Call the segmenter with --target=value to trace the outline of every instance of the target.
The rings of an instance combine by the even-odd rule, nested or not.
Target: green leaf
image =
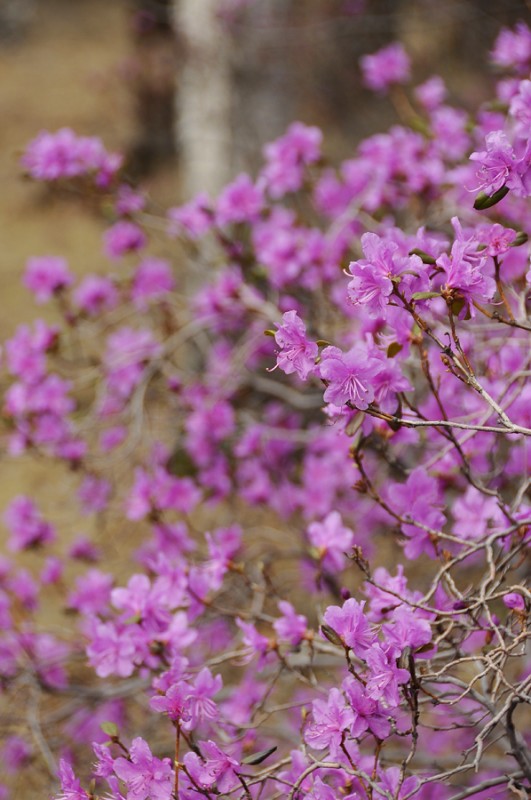
[[[392,358],[396,356],[403,348],[403,346],[397,342],[393,342],[388,346],[387,351],[387,356],[388,358]]]
[[[441,296],[440,293],[431,291],[424,291],[420,292],[416,292],[412,294],[412,300],[422,300],[429,299]]]
[[[112,722],[108,721],[104,722],[100,725],[101,730],[112,739],[116,739],[119,735],[119,731],[117,725]]]
[[[344,647],[344,644],[340,636],[330,627],[328,625],[322,624],[321,627],[321,631],[323,634],[331,643]]]
[[[490,196],[484,192],[480,192],[477,196],[474,203],[474,209],[479,210],[485,210],[495,205],[503,199],[508,194],[509,190],[508,186],[504,186]]]
[[[529,237],[527,233],[522,231],[517,234],[515,240],[511,243],[511,247],[516,247],[520,246],[524,244],[528,241]]]
[[[424,264],[436,265],[436,261],[433,257],[428,254],[420,249],[414,247],[409,253],[409,255],[415,255],[419,256]]]
[[[275,338],[276,333],[275,331],[270,329],[266,329],[264,332],[264,335]]]
[[[457,318],[464,308],[466,302],[464,298],[460,297],[453,300],[450,307],[452,314]]]
[[[273,753],[278,749],[276,745],[269,748],[261,751],[255,754],[251,755],[244,758],[241,763],[248,765],[256,765],[260,764],[264,761]]]

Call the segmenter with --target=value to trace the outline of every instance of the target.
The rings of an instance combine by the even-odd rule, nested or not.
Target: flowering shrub
[[[79,520],[93,520],[97,538],[64,534],[30,496],[15,497],[3,514],[12,557],[0,561],[0,679],[6,706],[5,773],[25,775],[44,767],[61,782],[56,800],[195,800],[202,797],[307,800],[430,800],[525,797],[531,786],[529,743],[528,573],[531,401],[528,299],[531,276],[526,232],[531,181],[530,102],[531,30],[502,31],[492,55],[511,74],[499,83],[496,101],[473,116],[445,104],[445,86],[433,77],[400,104],[407,117],[389,131],[363,140],[353,157],[334,169],[323,156],[321,132],[298,122],[265,150],[265,167],[255,180],[242,174],[214,200],[203,194],[161,220],[152,214],[145,198],[120,182],[119,161],[98,143],[66,131],[39,134],[22,161],[33,178],[58,185],[72,181],[114,208],[114,222],[103,235],[103,251],[113,262],[106,273],[76,279],[62,257],[31,258],[22,280],[39,303],[55,302],[56,321],[20,326],[3,347],[3,424],[8,453],[62,463],[76,481]],[[364,80],[377,91],[403,92],[410,65],[401,46],[394,46],[363,60]],[[46,624],[47,600],[54,588],[63,605],[62,624]]]

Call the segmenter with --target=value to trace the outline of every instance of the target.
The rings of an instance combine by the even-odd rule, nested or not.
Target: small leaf
[[[402,345],[397,342],[393,342],[388,346],[387,351],[387,356],[388,358],[392,358],[396,356],[403,348],[403,345]]]
[[[423,291],[419,292],[412,293],[412,300],[422,300],[429,299],[441,296],[440,293],[431,291]]]
[[[320,339],[316,341],[316,343],[319,347],[323,347],[330,346],[331,344],[329,341],[321,339]]]
[[[415,255],[419,256],[424,264],[435,265],[436,263],[436,259],[420,249],[414,247],[409,253],[410,256]]]
[[[264,331],[264,335],[267,336],[272,337],[274,338],[276,334],[275,330],[267,329]]]
[[[112,739],[116,739],[119,735],[119,731],[117,726],[114,722],[106,721],[100,725],[101,730]]]
[[[336,645],[344,647],[344,644],[340,636],[330,627],[328,625],[322,624],[321,627],[321,631],[327,640]]]
[[[515,240],[511,243],[511,247],[517,247],[522,245],[526,243],[529,239],[528,234],[522,231],[517,234]]]
[[[460,297],[452,301],[450,306],[452,314],[457,318],[465,306],[466,302],[464,298]]]
[[[276,745],[269,748],[258,752],[258,753],[250,755],[244,758],[241,763],[248,765],[256,765],[260,764],[264,761],[273,753],[278,749]]]
[[[508,194],[509,190],[508,186],[504,186],[490,196],[484,192],[480,192],[477,196],[474,203],[474,209],[479,210],[485,210],[495,205],[503,199]]]

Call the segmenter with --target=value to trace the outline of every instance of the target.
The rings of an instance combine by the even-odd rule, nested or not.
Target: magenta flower
[[[375,636],[372,631],[368,620],[364,612],[365,601],[360,603],[353,598],[349,598],[342,607],[336,606],[329,606],[326,610],[323,617],[324,621],[341,639],[346,647],[351,648],[358,657],[365,658],[367,652],[373,645],[375,641]]]
[[[327,347],[323,350],[319,367],[319,373],[322,379],[328,384],[324,394],[324,400],[337,406],[344,406],[347,402],[362,410],[367,408],[375,399],[372,383],[378,367],[378,362],[371,358],[364,347],[357,345],[344,354],[339,348],[332,346]]]
[[[64,258],[50,256],[29,258],[23,280],[25,287],[33,293],[38,303],[44,303],[48,301],[55,295],[72,284],[74,279]]]
[[[304,323],[299,317],[295,310],[286,312],[283,316],[281,324],[275,323],[278,329],[275,335],[275,340],[280,349],[277,353],[277,367],[287,374],[296,373],[302,380],[306,380],[311,373],[315,371],[315,360],[318,354],[318,345],[306,337],[306,327]]]
[[[369,676],[366,688],[367,696],[375,700],[383,700],[390,707],[395,707],[399,705],[400,700],[398,686],[409,681],[410,677],[408,670],[397,667],[395,657],[381,648],[379,644],[374,644],[367,652],[365,657],[369,670]]]
[[[215,742],[209,740],[200,742],[202,757],[194,752],[187,753],[184,758],[184,765],[197,785],[203,789],[208,789],[214,786],[222,794],[229,791],[240,783],[234,771],[240,767],[238,762],[219,749]]]
[[[169,221],[168,226],[168,234],[171,236],[185,235],[194,240],[199,239],[205,235],[213,226],[214,216],[211,207],[211,201],[209,197],[206,193],[200,193],[191,201],[185,205],[169,209],[167,216]]]
[[[486,150],[474,152],[470,155],[470,159],[478,164],[478,169],[476,173],[479,183],[476,189],[484,192],[490,196],[505,186],[521,196],[527,196],[527,192],[523,183],[522,178],[526,168],[526,163],[518,158],[505,133],[501,131],[494,131],[487,134],[486,139]]]
[[[312,701],[312,717],[304,732],[304,739],[309,746],[319,750],[329,748],[332,759],[337,757],[345,731],[349,729],[354,721],[354,715],[352,710],[346,703],[343,695],[338,688],[332,688],[329,693],[327,701],[319,699]]]
[[[364,56],[360,60],[364,84],[374,91],[386,91],[392,84],[405,82],[409,79],[410,67],[409,57],[400,43],[392,43],[373,54]]]
[[[82,787],[80,782],[75,776],[72,767],[68,761],[61,759],[59,765],[58,775],[61,786],[61,791],[55,796],[55,800],[88,800],[89,796],[87,792]]]
[[[162,760],[153,756],[148,745],[140,736],[133,740],[130,750],[130,760],[120,757],[114,760],[114,770],[117,776],[126,783],[128,793],[127,800],[171,800],[173,788],[172,782],[173,772],[170,759],[166,758]]]
[[[225,187],[217,200],[216,219],[219,225],[223,226],[233,223],[253,222],[258,218],[263,206],[263,199],[261,191],[255,186],[249,176],[241,173],[232,183]]]
[[[390,723],[379,702],[367,696],[366,691],[359,681],[349,675],[343,682],[342,686],[349,704],[353,712],[354,719],[350,727],[350,733],[353,738],[358,738],[369,729],[376,737],[382,740],[388,737],[390,730]]]
[[[4,520],[11,534],[7,546],[13,551],[18,551],[47,544],[54,540],[55,536],[54,528],[43,519],[39,511],[31,499],[25,496],[17,496],[9,505],[4,514]]]
[[[341,516],[338,511],[332,511],[320,522],[314,522],[307,528],[307,535],[310,542],[317,549],[319,557],[322,561],[324,568],[333,572],[342,570],[345,565],[345,555],[353,545],[354,534],[350,529],[344,526]]]
[[[419,779],[415,776],[408,777],[400,784],[401,768],[397,766],[395,767],[390,767],[380,774],[380,787],[374,787],[379,795],[386,798],[390,795],[397,800],[401,800],[404,797],[417,794],[416,790],[419,784]]]
[[[210,670],[206,667],[203,667],[188,688],[187,709],[189,716],[189,721],[188,725],[190,729],[195,728],[201,722],[205,720],[212,720],[216,718],[218,714],[216,703],[211,698],[221,690],[223,683],[221,675],[213,676]]]
[[[273,622],[273,627],[281,641],[284,641],[294,647],[298,646],[304,638],[307,630],[307,621],[305,616],[296,613],[292,605],[286,601],[279,601],[278,606],[283,616]]]
[[[141,228],[133,222],[124,220],[116,223],[105,232],[104,237],[104,252],[109,258],[114,260],[120,258],[126,254],[140,250],[146,245],[147,239]]]
[[[113,309],[117,304],[119,299],[117,290],[112,280],[103,276],[93,275],[87,275],[79,284],[73,292],[73,299],[76,305],[86,314],[90,316],[96,316],[102,312]]]
[[[503,601],[507,608],[519,611],[525,611],[525,601],[521,594],[514,592],[504,594]]]
[[[143,310],[149,307],[150,302],[161,299],[175,288],[175,281],[170,264],[164,260],[156,258],[149,258],[144,260],[136,270],[133,280],[133,285],[131,291],[131,298],[136,308]]]
[[[307,126],[299,122],[294,122],[283,136],[265,146],[264,151],[266,164],[261,173],[261,177],[265,182],[270,196],[279,199],[289,192],[294,192],[300,189],[303,183],[305,166],[314,163],[319,160],[322,140],[322,133],[318,128]]]

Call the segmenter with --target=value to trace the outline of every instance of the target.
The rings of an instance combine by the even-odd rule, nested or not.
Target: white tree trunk
[[[228,38],[215,14],[220,0],[174,0],[176,26],[183,55],[177,91],[178,146],[182,162],[184,191],[187,196],[205,190],[216,194],[231,176],[231,73]]]

